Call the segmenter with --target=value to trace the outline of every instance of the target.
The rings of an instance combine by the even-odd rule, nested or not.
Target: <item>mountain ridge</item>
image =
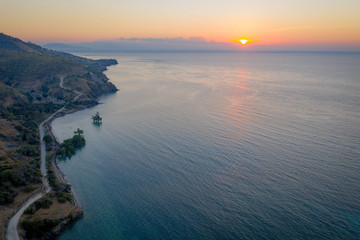
[[[117,91],[117,89],[109,80],[103,72],[111,65],[117,64],[116,59],[107,59],[93,60],[58,51],[50,50],[29,42],[27,43],[19,39],[0,33],[0,81],[9,86],[14,87],[29,95],[34,99],[40,101],[44,98],[51,102],[56,102],[56,98],[66,100],[67,95],[71,95],[71,93],[61,90],[58,85],[59,77],[63,75],[65,84],[72,84],[68,87],[84,93],[84,97],[88,100],[96,101],[100,94]]]

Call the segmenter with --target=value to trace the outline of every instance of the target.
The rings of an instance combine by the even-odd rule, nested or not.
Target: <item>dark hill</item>
[[[19,39],[0,33],[0,82],[12,87],[16,88],[29,95],[31,99],[41,102],[44,101],[48,102],[65,101],[71,97],[72,91],[66,91],[59,87],[60,78],[64,77],[64,84],[67,88],[85,93],[83,98],[93,101],[103,93],[112,92],[117,90],[115,86],[109,82],[107,77],[103,73],[107,66],[117,64],[117,60],[111,59],[92,60],[66,53],[45,49],[33,43],[23,41]]]
[[[77,56],[71,54],[47,49],[33,43],[29,42],[23,42],[22,40],[0,33],[0,49],[13,50],[25,52],[37,53],[64,58],[76,61],[82,64],[92,66],[104,67],[117,64],[117,61],[114,59],[107,59],[93,60]]]

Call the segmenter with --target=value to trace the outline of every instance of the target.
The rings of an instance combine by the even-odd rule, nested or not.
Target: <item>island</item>
[[[30,42],[25,42],[19,39],[0,33],[0,213],[0,239],[5,239],[13,234],[23,239],[39,238],[46,239],[52,239],[57,235],[69,224],[81,217],[83,213],[72,193],[71,187],[65,180],[56,163],[58,157],[65,156],[70,156],[75,153],[75,149],[84,145],[85,141],[82,130],[78,128],[73,138],[61,144],[57,142],[51,131],[51,122],[54,118],[88,107],[98,104],[98,98],[103,94],[117,91],[116,87],[112,84],[103,72],[111,65],[117,64],[117,60],[111,59],[92,60],[66,53],[46,49]],[[16,230],[10,230],[12,226]]]

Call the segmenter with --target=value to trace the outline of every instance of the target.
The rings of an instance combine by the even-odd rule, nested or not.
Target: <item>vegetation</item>
[[[49,199],[45,199],[41,200],[37,200],[34,204],[36,209],[45,208],[45,209],[49,208],[52,203],[53,202]]]
[[[0,211],[3,219],[9,218],[12,213],[9,209],[13,206],[3,206],[14,202],[16,196],[28,196],[33,190],[38,188],[41,182],[40,161],[40,139],[38,127],[41,122],[57,110],[66,105],[66,109],[77,108],[97,104],[97,97],[106,92],[116,92],[115,86],[111,84],[103,73],[109,65],[116,64],[116,60],[92,60],[46,49],[31,43],[27,43],[15,38],[0,33]],[[38,238],[57,223],[52,220],[46,219],[22,223],[28,238]],[[52,156],[48,156],[47,161],[49,182],[56,192],[57,202],[71,199],[68,186],[59,184],[52,169]],[[85,140],[82,135],[83,131],[77,131],[74,137],[63,143],[59,152],[67,156],[71,156],[77,148],[85,145]],[[71,102],[76,95],[73,91],[61,88],[59,84],[60,80],[59,76],[66,76],[63,83],[71,89],[79,89],[83,94],[81,98],[74,102]],[[42,139],[46,142],[47,150],[51,150],[52,140],[51,135],[47,135]],[[37,202],[37,206],[45,207],[50,206],[51,202]],[[35,205],[25,211],[29,214],[37,209]]]
[[[0,152],[0,205],[12,203],[19,190],[15,189],[32,184],[41,183],[39,137],[38,124],[51,113],[59,109],[61,105],[49,103],[32,104],[28,98],[17,89],[7,86],[0,82],[0,120],[4,127],[0,132],[0,144],[11,146]]]
[[[17,51],[0,49],[0,70],[3,74],[1,76],[0,80],[8,85],[13,86],[18,83],[25,83],[34,78],[43,79],[44,82],[47,76],[53,76],[59,74],[63,72],[71,71],[75,67],[82,67],[79,63],[65,59],[60,58],[37,53],[34,53]]]
[[[52,137],[48,134],[47,134],[43,137],[43,141],[47,144],[51,144],[53,141]]]
[[[57,192],[56,194],[58,202],[60,203],[64,203],[66,200],[71,201],[72,199],[71,195],[69,193],[61,192]]]
[[[92,122],[96,124],[101,124],[102,123],[102,119],[99,114],[99,112],[95,112],[97,113],[90,118],[94,121]]]
[[[20,147],[17,151],[23,155],[26,156],[37,156],[39,155],[39,151],[38,147],[30,145],[27,145]]]
[[[28,207],[24,212],[24,214],[28,214],[31,215],[35,213],[34,209],[32,208],[34,207]]]
[[[26,233],[26,237],[29,239],[34,238],[40,238],[42,237],[53,228],[59,224],[59,221],[57,220],[44,219],[42,220],[36,220],[31,222],[31,221],[24,220],[22,223],[22,227],[23,227]]]
[[[34,190],[35,189],[33,185],[28,185],[22,190],[25,192],[30,192]]]
[[[47,134],[43,137],[43,141],[45,142],[46,147],[46,151],[50,151],[52,150],[52,146],[51,144],[53,143],[53,139],[52,139],[51,135]]]
[[[95,99],[104,92],[113,92],[117,90],[113,84],[109,83],[107,78],[103,73],[107,66],[117,64],[116,60],[109,59],[105,60],[93,60],[80,57],[65,53],[48,50],[31,43],[26,43],[20,40],[0,33],[0,81],[6,85],[21,90],[30,101],[41,102],[53,102],[56,100],[70,100],[73,94],[72,92],[59,87],[59,75],[67,75],[65,80],[70,81],[72,88],[80,90],[90,99]],[[33,84],[36,82],[40,84]]]
[[[0,196],[0,204],[8,204],[13,202],[16,195],[16,194],[11,186],[7,185],[5,185],[1,187]]]
[[[46,159],[47,177],[49,184],[52,188],[54,191],[58,191],[60,188],[59,183],[58,185],[57,179],[53,170],[52,169],[52,160],[53,156],[52,155],[48,155],[47,154]]]
[[[61,147],[57,150],[56,154],[62,156],[70,157],[75,154],[76,150],[77,149],[82,147],[85,146],[86,142],[84,137],[83,134],[83,130],[82,130],[78,128],[74,133],[75,134],[72,138],[66,139],[63,142],[60,146]]]

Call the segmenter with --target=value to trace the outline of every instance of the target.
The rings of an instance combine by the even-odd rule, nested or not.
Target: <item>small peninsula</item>
[[[33,238],[52,239],[56,236],[70,223],[75,221],[82,216],[83,212],[78,206],[69,186],[56,166],[56,155],[66,155],[75,154],[71,147],[86,144],[80,128],[72,139],[61,145],[57,143],[51,131],[51,121],[55,118],[71,112],[98,104],[98,97],[105,93],[117,92],[116,88],[103,73],[110,65],[118,64],[116,60],[112,59],[93,60],[43,48],[31,42],[25,42],[19,39],[0,33],[0,214],[0,239],[6,239],[8,228],[14,214],[21,214],[17,211],[25,204],[29,203],[16,226],[20,239],[29,239]],[[35,196],[40,196],[36,201],[28,202]],[[42,162],[43,154],[46,160]]]

